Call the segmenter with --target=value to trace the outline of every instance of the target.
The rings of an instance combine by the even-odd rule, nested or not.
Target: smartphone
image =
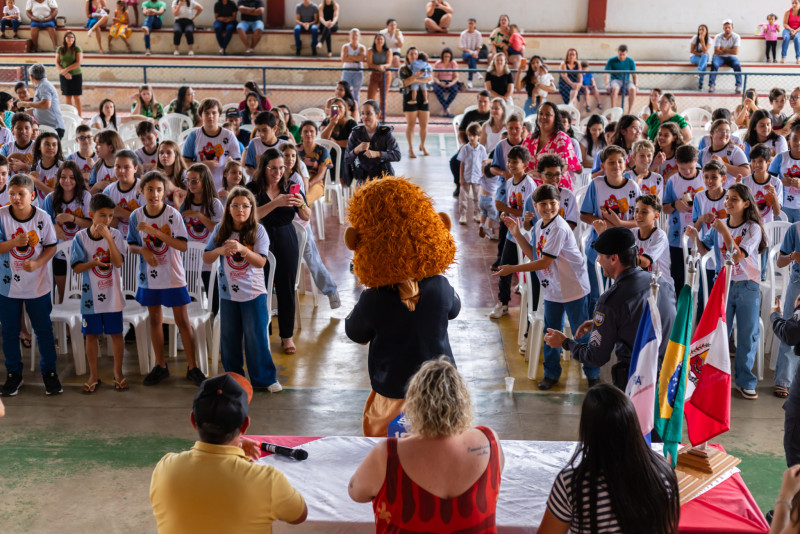
[[[300,193],[300,185],[298,184],[291,184],[289,190],[289,194],[294,195]]]
[[[332,105],[331,108],[331,115],[338,115],[338,105]]]

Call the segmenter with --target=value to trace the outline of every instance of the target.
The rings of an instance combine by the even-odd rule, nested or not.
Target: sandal
[[[90,384],[91,383],[84,383],[82,392],[87,395],[92,394],[96,392],[97,388],[101,383],[101,382],[100,378],[98,380]]]
[[[784,386],[775,386],[773,392],[776,397],[781,398],[787,398],[789,393],[789,388]]]
[[[284,354],[291,355],[296,353],[296,346],[291,338],[283,338],[281,341],[281,346]]]
[[[120,392],[126,391],[130,388],[125,377],[122,377],[122,379],[118,381],[119,380],[114,379],[114,385],[115,391]]]
[[[20,336],[20,341],[24,348],[31,348],[32,346],[32,342],[31,338],[27,338]]]

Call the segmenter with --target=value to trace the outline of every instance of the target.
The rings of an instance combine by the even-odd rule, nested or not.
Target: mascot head
[[[345,232],[345,242],[348,248],[354,251],[354,272],[360,281],[368,287],[397,286],[404,301],[408,305],[407,297],[413,298],[418,292],[417,281],[443,273],[455,260],[455,243],[450,231],[450,219],[446,214],[435,212],[431,199],[420,187],[403,178],[386,177],[382,179],[371,181],[356,191],[349,204],[349,221],[351,225]]]

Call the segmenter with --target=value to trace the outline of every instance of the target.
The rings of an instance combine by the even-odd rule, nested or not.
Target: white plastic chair
[[[307,120],[312,120],[318,124],[322,123],[325,119],[326,115],[324,110],[319,108],[307,108],[300,111],[299,114],[304,116]]]
[[[186,141],[189,135],[193,130],[191,129],[189,130],[185,130],[178,135],[178,138],[176,142],[182,147],[180,148],[182,148]]]
[[[40,124],[39,127],[40,134],[43,133],[47,132],[52,133],[57,133],[55,129],[51,127],[46,125]]]
[[[531,272],[519,272],[518,275],[520,299],[520,306],[518,324],[518,331],[517,346],[521,345],[526,342],[526,336],[528,328],[528,316],[527,311],[528,307],[527,298],[527,293],[529,290],[529,285],[526,278],[532,275],[536,277],[536,274]],[[519,264],[531,262],[531,258],[524,257],[522,249],[518,242],[516,243],[517,255]]]
[[[76,107],[68,104],[60,104],[60,109],[62,113],[62,115],[65,113],[71,113],[77,116],[79,116],[78,111]]]
[[[138,287],[138,282],[140,255],[133,253],[128,249],[125,253],[121,273],[123,297],[125,298],[125,306],[123,310],[123,323],[129,324],[135,334],[140,371],[141,375],[147,375],[151,369],[149,357],[150,340],[148,319],[149,315],[147,309],[134,300]]]
[[[218,313],[213,321],[211,340],[211,376],[216,376],[218,373],[220,356],[221,336],[221,314]],[[266,331],[269,327],[272,316],[272,301],[271,296],[273,291],[274,277],[276,262],[274,255],[268,251],[267,258],[269,269],[268,276],[265,282],[267,299],[267,321],[264,327]],[[220,297],[218,291],[218,298],[222,298]]]
[[[619,121],[623,114],[624,114],[624,110],[620,107],[612,107],[614,108],[609,108],[603,111],[602,114],[608,121],[613,122]]]
[[[300,223],[295,220],[292,222],[297,236],[299,250],[299,254],[296,275],[294,288],[295,308],[296,321],[298,330],[302,329],[301,319],[299,297],[299,286],[301,281],[303,265],[305,264],[304,255],[303,255],[307,239],[306,230]],[[316,305],[316,298],[315,300],[315,307]]]
[[[762,302],[761,309],[761,321],[770,324],[769,316],[776,296],[784,297],[786,285],[790,274],[790,266],[778,268],[776,263],[784,236],[793,223],[783,221],[773,221],[763,224],[767,246],[767,252],[768,256],[766,270],[766,280],[761,283]],[[770,348],[770,367],[774,369],[774,361],[777,356],[776,351],[777,347],[772,330],[771,327],[764,332],[765,338],[763,342],[765,349]]]
[[[177,142],[179,136],[182,131],[192,128],[193,124],[190,118],[184,114],[171,113],[163,116],[158,122],[159,127],[163,139],[169,139]]]
[[[118,133],[123,139],[127,139],[132,137],[136,137],[136,129],[139,121],[130,120],[121,124],[118,128]]]
[[[62,114],[62,120],[63,118],[65,132],[64,139],[75,139],[76,129],[82,122],[80,118],[76,115],[70,114]]]
[[[305,116],[301,114],[297,114],[293,113],[292,116],[293,121],[298,127],[305,121],[309,119]]]
[[[73,273],[70,260],[72,241],[67,241],[57,244],[57,251],[65,255],[67,265],[66,280],[62,303],[57,302],[57,291],[55,284],[52,291],[53,307],[50,315],[52,324],[61,323],[70,333],[72,350],[76,374],[81,375],[86,373],[86,360],[83,335],[81,333],[81,311],[80,307],[81,297],[82,275]],[[55,331],[58,342],[58,352],[62,354],[67,353],[65,328],[59,328]],[[37,348],[37,337],[33,334],[31,351],[32,365],[31,370],[35,370],[35,355]]]
[[[135,151],[137,149],[141,147],[141,140],[137,137],[132,137],[130,138],[125,138],[123,141],[127,149]]]
[[[565,110],[569,112],[572,120],[572,124],[576,126],[580,124],[581,115],[579,110],[574,106],[567,104],[560,104],[557,106],[559,110]]]
[[[211,300],[204,290],[202,278],[203,261],[202,257],[205,250],[205,244],[197,242],[189,242],[187,251],[182,253],[188,291],[192,301],[188,306],[189,323],[194,335],[195,353],[198,366],[204,374],[208,375],[208,342],[210,337],[212,325],[212,313]],[[169,353],[171,357],[177,357],[177,329],[170,328]],[[164,307],[162,311],[163,324],[175,325],[173,309]],[[209,293],[213,293],[213,289],[216,279],[218,259],[211,266],[209,281]],[[153,349],[151,353],[151,366],[155,364],[155,354]]]
[[[692,127],[704,128],[706,124],[711,122],[711,113],[705,109],[694,107],[685,110],[680,114],[687,122]]]
[[[525,280],[528,285],[528,289],[526,293],[527,307],[527,319],[529,324],[527,344],[525,357],[528,362],[528,371],[527,375],[530,380],[535,380],[543,347],[544,323],[544,312],[543,293],[540,288],[537,309],[533,310],[532,276],[538,276],[534,273],[525,273],[528,275]]]
[[[325,190],[326,194],[326,198],[333,194],[336,194],[336,203],[339,223],[343,225],[345,222],[345,207],[343,186],[341,182],[341,169],[344,164],[343,159],[343,148],[333,141],[322,139],[316,139],[315,142],[328,150],[334,163],[334,168],[333,175]],[[318,219],[318,225],[322,222]]]
[[[462,119],[463,121],[464,114],[460,114],[453,117],[452,122],[453,130],[456,137],[456,140],[458,140],[459,128],[459,124],[460,126]]]
[[[475,104],[467,106],[462,112],[461,115],[463,115],[469,112],[470,111],[479,109],[477,108],[479,107]]]

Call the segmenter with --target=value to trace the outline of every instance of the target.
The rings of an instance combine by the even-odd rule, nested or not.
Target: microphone
[[[265,442],[260,443],[260,449],[263,451],[293,458],[299,461],[307,459],[308,455],[307,451],[300,449],[295,449]]]

